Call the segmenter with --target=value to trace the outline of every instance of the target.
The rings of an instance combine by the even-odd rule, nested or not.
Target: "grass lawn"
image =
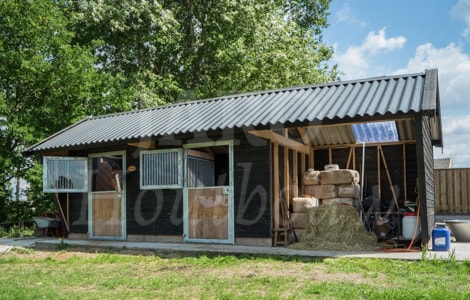
[[[201,255],[194,257],[166,257],[151,255],[128,254],[124,252],[97,253],[81,252],[70,248],[66,250],[44,251],[15,248],[11,252],[0,253],[0,299],[270,299],[470,299],[470,261],[458,262],[452,259],[441,260],[433,259],[424,259],[420,261],[407,261],[383,259],[356,259],[352,258],[306,259],[278,257],[222,256]]]

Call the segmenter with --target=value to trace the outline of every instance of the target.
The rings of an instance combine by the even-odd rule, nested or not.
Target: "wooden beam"
[[[192,149],[188,149],[188,156],[204,159],[213,161],[214,159],[215,161],[214,155],[211,153],[209,153]]]
[[[286,139],[287,138],[289,137],[288,130],[287,128],[283,128],[282,133],[283,131],[283,135]]]
[[[134,142],[128,143],[128,145],[137,147],[147,149],[154,149],[155,147],[155,141],[151,140],[147,140],[149,141],[144,141]]]
[[[366,143],[367,148],[368,147],[383,146],[397,145],[410,144],[416,144],[416,140],[402,140],[400,141],[394,142],[390,142],[370,143]],[[351,144],[344,144],[332,145],[316,146],[312,146],[313,149],[330,149],[348,148],[352,147],[355,148],[362,147],[362,143],[355,143]]]
[[[297,130],[298,131],[300,136],[302,140],[305,145],[310,145],[311,143],[311,142],[306,130],[302,127],[298,127]]]
[[[387,122],[394,121],[396,122],[409,120],[413,120],[413,118],[409,116],[398,116],[394,115],[393,118],[387,119],[375,119],[366,121],[356,122],[333,123],[329,124],[321,123],[323,124],[313,125],[309,125],[301,127],[306,129],[311,128],[325,127],[336,126],[344,126],[356,124],[370,123]]]
[[[400,210],[397,197],[395,193],[395,188],[394,190],[393,184],[388,167],[383,151],[382,147],[380,145],[379,148],[380,152],[383,162],[389,184],[389,188],[390,188],[392,193],[393,199],[395,203],[397,211],[399,211]]]
[[[271,130],[261,130],[257,131],[249,131],[249,133],[262,138],[267,139],[276,144],[296,150],[300,152],[308,154],[310,150],[310,148],[309,147],[305,145],[290,139],[286,137],[279,134],[275,133]]]
[[[60,157],[65,156],[69,156],[69,151],[65,150],[60,150],[62,151],[57,151],[47,152],[42,155],[45,156],[56,156]]]

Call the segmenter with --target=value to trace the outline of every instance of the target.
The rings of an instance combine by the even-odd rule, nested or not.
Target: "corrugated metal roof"
[[[414,74],[380,77],[308,86],[288,88],[227,96],[200,101],[189,102],[135,111],[87,118],[34,145],[25,151],[27,153],[117,141],[134,140],[138,139],[233,128],[251,128],[259,126],[271,126],[289,123],[319,124],[323,121],[350,118],[404,114],[429,110],[434,112],[439,109],[437,69]],[[331,137],[331,132],[324,132],[329,136]],[[441,136],[439,127],[437,136]],[[330,139],[330,143],[336,143]]]

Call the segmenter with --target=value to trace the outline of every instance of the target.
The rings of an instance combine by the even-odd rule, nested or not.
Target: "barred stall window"
[[[169,150],[162,150],[142,151],[140,157],[140,188],[143,189],[183,188],[183,170],[182,165],[183,149],[171,149]]]
[[[43,162],[43,192],[88,192],[88,175],[87,158],[79,157],[44,157]]]

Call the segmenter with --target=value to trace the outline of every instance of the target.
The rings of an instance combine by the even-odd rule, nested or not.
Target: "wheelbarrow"
[[[60,229],[61,225],[59,217],[57,213],[49,211],[42,213],[42,216],[37,216],[33,217],[35,224],[34,233],[36,237],[59,236],[60,234]]]

